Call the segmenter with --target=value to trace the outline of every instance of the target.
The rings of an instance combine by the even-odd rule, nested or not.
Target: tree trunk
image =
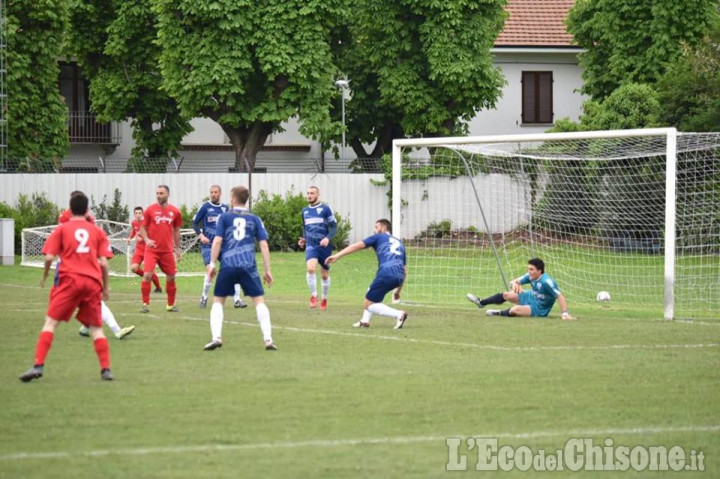
[[[237,172],[253,172],[255,168],[256,158],[257,154],[264,145],[268,137],[272,132],[273,128],[273,124],[268,122],[255,122],[247,128],[237,128],[230,126],[221,124],[221,127],[228,136],[232,144],[235,155],[235,167]]]

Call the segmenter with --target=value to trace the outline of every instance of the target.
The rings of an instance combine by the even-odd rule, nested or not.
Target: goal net
[[[410,302],[464,302],[467,291],[484,297],[507,289],[510,280],[526,273],[528,259],[538,257],[545,261],[547,273],[556,279],[569,304],[597,306],[597,292],[609,291],[612,302],[602,306],[625,312],[636,310],[670,318],[720,318],[720,134],[677,134],[674,129],[659,129],[488,137],[396,140],[393,152],[393,225],[408,249],[409,277],[403,294]]]
[[[131,276],[130,263],[134,252],[135,242],[127,243],[131,228],[131,224],[121,223],[99,219],[95,223],[106,232],[114,256],[109,262],[110,274],[116,276]],[[57,225],[22,229],[21,264],[25,266],[43,267],[44,261],[42,249],[47,239]],[[205,267],[199,252],[199,246],[195,232],[191,229],[181,229],[181,250],[183,255],[178,265],[178,276],[199,276],[205,274]],[[162,273],[157,269],[158,274]]]

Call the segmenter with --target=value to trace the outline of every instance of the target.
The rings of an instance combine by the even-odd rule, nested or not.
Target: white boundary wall
[[[67,207],[70,192],[79,189],[99,203],[107,195],[106,205],[112,203],[115,187],[121,191],[123,204],[128,205],[131,214],[134,207],[139,205],[145,207],[155,202],[155,189],[158,184],[167,184],[170,189],[170,202],[178,206],[185,204],[189,208],[209,196],[209,187],[217,183],[223,188],[223,201],[227,202],[230,188],[237,185],[248,185],[248,174],[235,174],[200,173],[196,174],[10,174],[0,175],[0,201],[15,205],[19,195],[45,192],[49,199],[60,207]],[[385,178],[380,174],[257,174],[252,176],[253,198],[261,190],[265,190],[270,194],[284,195],[290,190],[304,194],[308,186],[313,185],[320,189],[322,201],[330,205],[334,210],[350,220],[352,227],[349,240],[354,243],[373,233],[374,223],[378,218],[390,218],[387,195],[388,188],[372,185],[371,180],[381,181]]]

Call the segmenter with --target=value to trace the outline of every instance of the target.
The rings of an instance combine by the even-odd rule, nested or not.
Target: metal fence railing
[[[213,172],[222,173],[245,172],[246,168],[237,168],[233,157],[207,157],[194,155],[169,158],[117,158],[110,156],[103,156],[84,158],[65,158],[59,161],[48,160],[0,159],[0,173],[177,173],[196,173]],[[323,159],[308,157],[267,157],[261,156],[257,158],[253,174],[272,173],[382,173],[381,163],[379,159]]]
[[[121,141],[120,125],[116,122],[104,123],[98,122],[97,117],[94,113],[86,112],[70,111],[68,117],[68,131],[71,144],[105,144],[118,145]]]

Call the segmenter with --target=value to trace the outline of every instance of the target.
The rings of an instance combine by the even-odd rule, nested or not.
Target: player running
[[[302,210],[302,215],[304,234],[298,240],[299,248],[306,248],[306,281],[311,294],[309,306],[314,309],[317,305],[316,266],[321,264],[322,296],[319,310],[327,310],[327,297],[330,285],[329,266],[324,260],[332,254],[331,241],[336,232],[337,223],[332,210],[327,204],[320,203],[319,196],[319,189],[315,186],[310,186],[307,191],[308,206]]]
[[[399,300],[401,290],[407,274],[406,257],[405,247],[401,240],[392,235],[392,225],[388,219],[380,219],[375,223],[374,234],[361,241],[348,246],[336,254],[328,257],[325,261],[328,265],[335,262],[341,257],[369,247],[374,248],[378,259],[378,271],[366,294],[363,306],[364,310],[361,320],[352,325],[357,328],[368,327],[373,314],[392,317],[396,319],[395,329],[401,329],[408,317],[408,313],[388,306],[382,303],[386,294],[395,289],[394,298]]]
[[[130,266],[132,272],[141,277],[144,277],[144,270],[139,266],[143,263],[145,251],[145,243],[139,233],[143,219],[143,208],[137,205],[134,209],[134,218],[131,223],[131,229],[130,234],[127,240],[128,245],[135,239],[135,247]],[[152,278],[152,282],[155,287],[154,293],[162,293],[162,288],[161,288],[158,276],[153,271]]]
[[[203,204],[196,214],[193,220],[193,228],[198,236],[200,243],[200,250],[206,269],[206,275],[204,280],[203,289],[200,302],[200,308],[204,309],[207,305],[209,291],[212,283],[212,279],[209,275],[210,265],[210,255],[212,243],[215,236],[216,226],[219,216],[229,210],[228,206],[220,203],[221,189],[217,184],[210,187],[210,201]],[[246,308],[247,304],[242,299],[240,293],[240,284],[235,284],[234,303],[234,308]]]
[[[141,286],[143,306],[139,312],[148,313],[150,300],[151,280],[156,264],[166,274],[166,283],[165,288],[168,300],[166,308],[167,312],[178,312],[175,302],[177,289],[175,279],[176,271],[176,261],[180,261],[180,229],[182,225],[182,219],[180,211],[173,205],[168,202],[170,188],[166,185],[159,185],[156,190],[157,203],[151,205],[145,209],[140,234],[146,244],[144,260],[145,270]]]
[[[135,326],[133,325],[123,328],[119,325],[114,315],[104,301],[101,301],[101,311],[103,323],[109,327],[116,339],[121,340],[133,333]],[[66,209],[58,216],[58,224],[62,224],[67,222],[72,218],[72,213],[70,209]],[[89,329],[85,325],[81,325],[78,334],[84,337],[90,337]],[[85,220],[91,224],[95,225],[94,217],[88,211],[83,215]],[[55,280],[57,282],[60,263],[59,259],[55,271]],[[78,194],[83,195],[81,191],[72,191],[71,198]]]
[[[102,380],[112,380],[113,376],[110,369],[109,345],[102,329],[101,298],[108,299],[109,293],[109,275],[107,259],[113,257],[106,235],[103,230],[86,220],[88,198],[80,192],[75,192],[70,201],[71,216],[69,220],[55,228],[44,245],[42,252],[45,256],[44,268],[41,284],[43,288],[48,275],[50,267],[56,256],[60,256],[61,260],[57,266],[58,274],[51,291],[45,321],[36,346],[34,366],[18,378],[22,381],[27,382],[43,376],[45,360],[53,342],[55,329],[59,322],[67,322],[77,308],[78,310],[76,318],[88,328],[93,340],[94,348],[100,364]]]
[[[249,190],[239,185],[231,190],[231,202],[232,210],[221,215],[218,220],[212,246],[208,274],[212,280],[216,272],[216,261],[221,257],[222,263],[214,289],[214,298],[210,313],[211,341],[205,345],[204,350],[210,351],[223,346],[222,329],[224,317],[223,307],[227,296],[233,295],[235,284],[240,284],[245,295],[250,296],[253,300],[264,341],[265,350],[277,350],[272,338],[272,329],[269,310],[264,301],[264,292],[255,260],[255,240],[258,242],[264,265],[263,279],[268,286],[272,285],[273,279],[270,269],[270,255],[267,241],[268,236],[261,219],[250,213],[246,207],[249,197]]]
[[[567,304],[555,281],[544,271],[545,265],[541,259],[533,258],[528,261],[528,273],[511,281],[511,291],[498,293],[482,300],[468,292],[467,299],[481,308],[489,304],[501,304],[508,300],[516,305],[504,310],[490,309],[485,313],[489,316],[498,316],[512,317],[516,316],[527,317],[547,317],[557,298],[562,310],[561,319],[566,320],[574,319],[568,312]],[[529,283],[532,288],[528,291],[524,291],[522,286]]]

